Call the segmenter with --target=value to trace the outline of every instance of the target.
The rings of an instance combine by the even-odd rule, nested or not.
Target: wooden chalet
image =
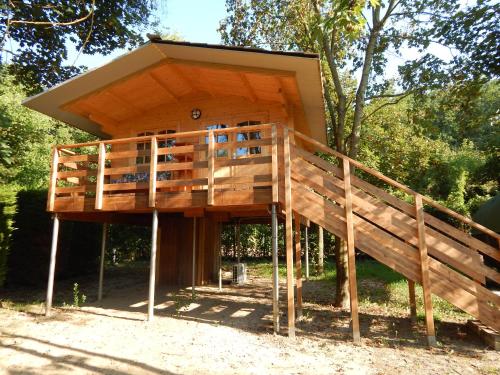
[[[274,51],[170,41],[152,38],[149,43],[101,67],[82,74],[25,101],[23,105],[101,137],[97,142],[54,146],[47,209],[55,214],[47,302],[47,314],[51,308],[59,220],[95,221],[105,223],[152,223],[152,243],[148,318],[153,318],[155,284],[160,283],[200,285],[220,280],[220,242],[221,224],[239,218],[269,221],[273,228],[273,315],[275,331],[279,330],[277,262],[277,223],[279,219],[286,223],[288,335],[295,335],[295,316],[301,314],[302,292],[300,232],[301,222],[310,220],[346,240],[348,245],[353,339],[360,341],[354,250],[359,249],[404,275],[409,281],[410,305],[415,307],[414,284],[423,285],[428,341],[434,343],[431,293],[444,298],[493,328],[500,330],[500,298],[485,287],[486,278],[500,282],[500,272],[484,264],[484,256],[500,260],[499,248],[483,242],[423,211],[424,203],[499,241],[499,235],[359,163],[327,148],[320,61],[316,54]],[[412,197],[414,201],[403,200],[350,172],[354,168]],[[101,257],[99,299],[102,295],[103,255]],[[317,156],[316,151],[333,156],[331,163]],[[106,245],[104,229],[102,255]]]

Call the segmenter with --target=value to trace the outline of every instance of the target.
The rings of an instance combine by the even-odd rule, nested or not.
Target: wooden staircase
[[[431,294],[439,296],[496,330],[500,332],[500,297],[485,287],[487,278],[500,284],[500,273],[485,264],[483,257],[488,256],[500,262],[500,249],[486,243],[424,211],[424,205],[431,206],[451,217],[465,230],[473,228],[489,235],[496,243],[500,242],[499,235],[419,194],[405,186],[347,157],[300,133],[284,128],[285,197],[284,202],[288,228],[291,234],[291,212],[301,215],[347,241],[349,256],[349,268],[353,337],[359,336],[359,324],[357,320],[357,298],[354,261],[354,248],[358,249],[405,276],[410,281],[423,285],[428,339],[431,344],[434,339]],[[329,156],[330,162],[318,156],[317,152]],[[287,246],[288,256],[291,252],[291,237]]]

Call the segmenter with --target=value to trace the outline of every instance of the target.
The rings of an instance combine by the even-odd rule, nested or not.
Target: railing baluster
[[[429,268],[425,230],[424,214],[423,207],[422,197],[419,193],[414,195],[415,202],[418,242],[420,261],[422,284],[424,301],[427,335],[427,341],[430,346],[434,346],[436,344],[434,323],[433,314],[433,310],[431,296],[429,274]]]
[[[52,152],[52,159],[49,184],[48,193],[47,210],[50,212],[54,212],[55,196],[57,185],[57,179],[59,160],[59,151],[57,147],[53,147]]]
[[[103,200],[104,178],[105,163],[106,155],[106,147],[104,142],[100,142],[98,148],[98,163],[96,185],[95,208],[97,210],[101,210],[103,205]]]
[[[157,138],[153,136],[151,139],[151,147],[150,162],[149,185],[149,207],[155,207],[156,203],[156,195],[157,175],[157,171],[158,149],[158,145]]]
[[[215,160],[214,143],[215,143],[214,139],[214,135],[213,131],[209,131],[208,140],[208,153],[207,157],[208,165],[208,178],[207,205],[214,205],[214,166]]]

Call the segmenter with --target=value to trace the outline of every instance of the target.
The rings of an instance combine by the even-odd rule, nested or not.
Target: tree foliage
[[[49,87],[73,76],[85,67],[68,65],[68,46],[73,45],[78,51],[92,55],[96,53],[106,55],[116,49],[136,47],[143,42],[142,31],[155,25],[155,20],[152,15],[159,2],[155,0],[122,0],[118,1],[98,0],[35,0],[29,1],[1,0],[0,5],[0,53],[9,56],[9,67],[18,81],[22,82],[30,92],[35,92],[44,87]]]

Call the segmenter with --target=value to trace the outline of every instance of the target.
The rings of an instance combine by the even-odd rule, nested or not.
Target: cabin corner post
[[[348,276],[350,300],[352,327],[353,340],[356,344],[361,342],[360,337],[359,318],[358,305],[357,284],[355,260],[355,253],[354,230],[353,221],[352,200],[350,164],[348,159],[343,158],[343,175],[344,179],[345,201],[346,232],[348,256]]]
[[[302,275],[301,252],[301,230],[300,215],[296,212],[294,212],[294,219],[295,229],[294,233],[295,237],[295,259],[296,281],[296,290],[297,298],[296,296],[297,305],[296,314],[296,318],[300,320],[302,317]]]
[[[272,281],[273,303],[273,325],[274,333],[278,334],[280,329],[279,314],[279,274],[278,251],[278,231],[277,208],[277,204],[272,204],[271,209],[272,240],[272,253],[273,271],[272,275],[273,283]]]
[[[58,169],[59,161],[59,150],[56,145],[52,149],[52,160],[50,172],[50,177],[48,190],[47,211],[52,212],[54,211],[55,199],[57,184]]]
[[[155,283],[156,263],[157,242],[158,230],[158,211],[155,209],[152,216],[152,224],[151,247],[150,267],[149,284],[148,310],[148,321],[153,321],[154,309]]]
[[[285,223],[286,228],[285,232],[286,238],[286,253],[287,275],[287,295],[288,329],[288,337],[294,339],[295,337],[295,313],[294,298],[293,251],[293,237],[292,214],[292,198],[291,175],[290,142],[289,131],[285,126],[284,131],[284,157],[285,179],[285,214],[286,218]]]
[[[57,251],[58,240],[59,226],[59,218],[57,214],[54,214],[53,219],[53,226],[51,247],[50,260],[48,279],[47,291],[46,296],[45,315],[50,316],[52,306],[53,292],[55,272],[56,259]]]
[[[97,300],[100,301],[102,300],[103,288],[104,261],[106,247],[107,237],[108,225],[107,223],[103,223],[102,232],[101,247],[100,262],[99,275],[98,292],[98,296]]]
[[[435,346],[436,344],[435,329],[433,315],[433,311],[431,295],[429,273],[429,264],[425,231],[424,213],[422,197],[419,193],[414,194],[417,227],[418,245],[420,262],[422,285],[424,301],[424,305],[426,324],[428,346]]]

